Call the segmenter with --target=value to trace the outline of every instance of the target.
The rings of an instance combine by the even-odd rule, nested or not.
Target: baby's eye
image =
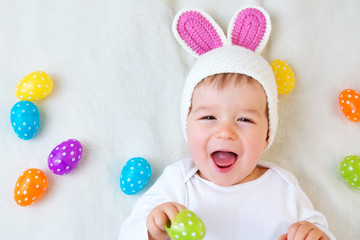
[[[239,118],[238,121],[243,122],[248,122],[252,123],[253,121],[249,119],[245,118]]]
[[[204,120],[215,120],[215,117],[213,116],[205,116],[200,119]]]

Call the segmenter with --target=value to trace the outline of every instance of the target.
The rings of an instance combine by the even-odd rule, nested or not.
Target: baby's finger
[[[185,206],[178,203],[175,203],[175,206],[178,210],[179,213],[181,211],[187,209]]]
[[[308,234],[306,240],[320,240],[324,239],[324,236],[322,232],[317,229],[312,229]]]
[[[284,234],[280,236],[278,240],[287,240],[287,234]]]
[[[169,220],[167,213],[164,211],[159,211],[161,212],[156,212],[154,215],[154,222],[158,228],[162,230],[163,231],[165,231],[165,226]]]
[[[186,209],[183,205],[173,202],[172,203],[164,205],[163,209],[162,209],[167,216],[168,218],[168,220],[172,221],[181,210]]]
[[[155,218],[150,218],[149,220],[148,218],[147,225],[148,231],[152,238],[149,237],[149,239],[163,239],[167,239],[168,236],[166,232],[159,228],[158,224],[155,222]]]
[[[290,240],[294,240],[296,232],[298,228],[301,224],[301,222],[297,222],[293,224],[289,227],[287,235],[287,239]]]
[[[294,231],[296,232],[291,231],[292,232],[291,235],[294,234],[293,237],[290,237],[287,239],[292,240],[302,240],[307,239],[308,234],[314,229],[312,225],[311,224],[307,224],[307,222],[299,222],[299,223],[295,225],[293,229],[297,229]],[[288,237],[290,235],[290,230],[293,230],[291,229],[289,229],[289,233]]]

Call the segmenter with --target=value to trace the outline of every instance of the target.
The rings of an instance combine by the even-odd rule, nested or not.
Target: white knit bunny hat
[[[184,9],[178,12],[173,21],[173,32],[180,45],[184,48],[197,59],[193,67],[187,77],[184,87],[182,99],[181,112],[182,124],[185,140],[187,140],[186,130],[188,113],[191,106],[192,95],[197,84],[205,78],[212,75],[222,73],[238,73],[247,75],[258,81],[264,89],[267,96],[269,127],[268,143],[267,150],[271,145],[275,135],[278,121],[277,104],[278,100],[276,83],[272,69],[269,64],[260,54],[267,43],[271,30],[271,22],[268,13],[262,8],[255,6],[246,6],[237,11],[230,22],[228,29],[227,38],[219,26],[208,14],[201,10],[197,9]]]

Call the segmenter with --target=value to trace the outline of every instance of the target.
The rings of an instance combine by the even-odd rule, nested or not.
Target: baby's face
[[[268,125],[266,96],[263,88],[258,82],[253,80],[252,84],[245,81],[238,84],[231,83],[222,90],[218,90],[213,84],[207,85],[201,85],[196,88],[193,93],[191,110],[188,117],[187,124],[187,132],[189,148],[190,152],[195,163],[199,169],[199,176],[221,186],[227,186],[245,182],[255,179],[259,176],[259,172],[256,167],[259,160],[267,146],[267,139]]]

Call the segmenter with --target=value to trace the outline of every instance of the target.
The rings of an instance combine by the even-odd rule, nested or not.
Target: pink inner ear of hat
[[[253,8],[248,8],[243,10],[238,14],[234,23],[234,27],[232,31],[231,38],[231,42],[235,45],[241,46],[251,50],[255,51],[261,42],[265,34],[266,28],[266,18],[260,10]]]
[[[178,32],[180,36],[193,51],[200,55],[201,55],[213,49],[223,46],[223,43],[218,33],[214,27],[209,20],[204,17],[201,13],[194,11],[187,11],[181,15],[178,21],[177,28]]]

